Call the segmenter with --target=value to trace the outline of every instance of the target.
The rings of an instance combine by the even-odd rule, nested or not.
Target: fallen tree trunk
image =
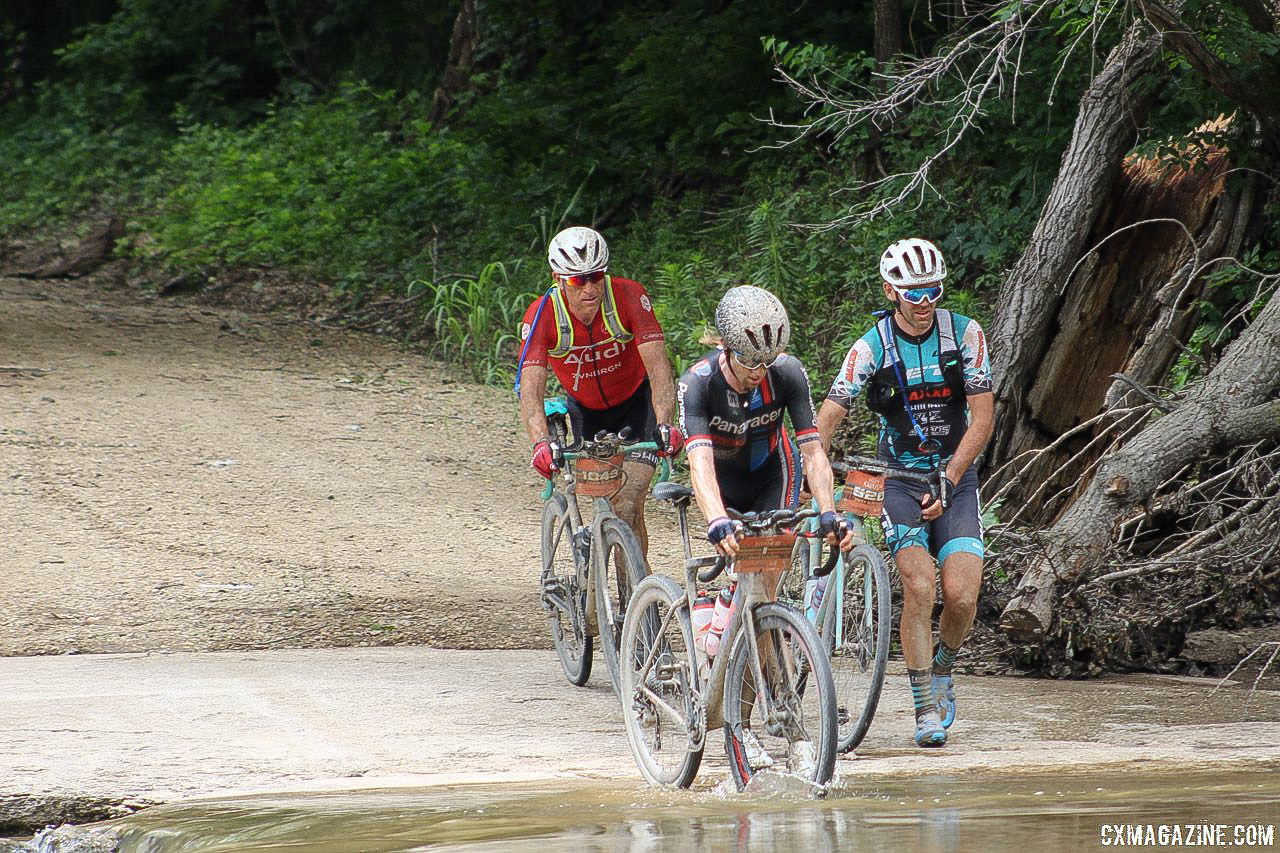
[[[1223,667],[1233,666],[1264,643],[1280,643],[1280,624],[1263,627],[1233,631],[1228,631],[1214,628],[1187,633],[1182,657],[1187,660]]]
[[[1161,44],[1161,36],[1140,24],[1134,24],[1108,56],[1104,66],[1082,97],[1071,140],[1054,183],[1024,253],[1006,279],[1000,294],[1001,308],[992,327],[991,342],[997,426],[988,453],[996,468],[1022,451],[1045,443],[1029,415],[1027,399],[1052,336],[1051,329],[1068,275],[1087,247],[1090,232],[1123,165],[1124,157],[1155,94],[1155,86],[1139,85],[1156,66]]]
[[[1280,294],[1278,290],[1242,335],[1226,349],[1220,362],[1168,414],[1149,424],[1121,449],[1103,458],[1092,481],[1053,527],[1043,535],[1043,548],[1024,571],[1014,595],[1001,614],[1001,627],[1017,642],[1033,642],[1042,638],[1051,625],[1062,588],[1080,583],[1088,573],[1104,563],[1103,555],[1112,544],[1115,526],[1125,513],[1149,500],[1158,488],[1192,462],[1214,452],[1252,442],[1280,440],[1280,338]]]

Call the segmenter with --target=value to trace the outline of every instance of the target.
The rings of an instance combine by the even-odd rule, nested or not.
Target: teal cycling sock
[[[940,639],[935,649],[932,665],[932,671],[933,675],[946,676],[951,675],[952,671],[959,649],[950,647]]]
[[[936,703],[931,684],[931,671],[927,669],[908,669],[908,674],[911,686],[915,716],[918,721],[923,714],[929,711],[936,711]]]

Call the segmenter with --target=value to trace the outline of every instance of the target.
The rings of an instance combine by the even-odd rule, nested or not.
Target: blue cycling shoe
[[[944,729],[949,729],[955,720],[956,710],[955,697],[951,675],[942,676],[934,674],[931,679],[931,687],[937,703],[937,709],[941,724]]]
[[[917,717],[914,739],[917,746],[929,748],[945,746],[947,738],[947,730],[943,727],[936,710],[930,709]]]

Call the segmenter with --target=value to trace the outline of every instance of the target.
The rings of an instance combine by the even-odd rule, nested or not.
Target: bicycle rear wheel
[[[725,676],[724,710],[726,749],[734,780],[741,791],[756,773],[769,768],[792,773],[822,786],[833,778],[837,738],[835,691],[829,661],[815,628],[794,608],[776,602],[757,605],[753,611],[756,633],[754,648],[759,649],[759,670],[763,675],[769,701],[756,688],[757,665],[744,626],[733,642]]]
[[[556,493],[545,503],[542,521],[541,551],[542,563],[542,600],[550,625],[553,641],[564,672],[570,683],[581,687],[589,679],[592,663],[592,637],[586,630],[586,591],[579,582],[573,546],[573,521],[564,495]]]
[[[828,607],[821,632],[824,647],[829,653],[837,700],[838,748],[841,753],[851,751],[863,740],[874,718],[883,684],[890,645],[891,595],[887,569],[881,553],[871,545],[862,544],[843,557],[841,597],[837,606]]]
[[[631,527],[619,518],[607,518],[601,524],[599,541],[595,543],[594,586],[595,604],[602,655],[615,693],[620,696],[619,651],[625,614],[634,589],[648,574],[640,544]]]
[[[705,741],[706,715],[699,684],[698,665],[687,604],[682,589],[670,579],[654,575],[637,584],[624,617],[620,663],[620,697],[628,741],[640,771],[648,783],[686,788],[691,784],[702,758]]]

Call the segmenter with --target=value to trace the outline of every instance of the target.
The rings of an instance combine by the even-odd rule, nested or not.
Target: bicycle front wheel
[[[619,518],[607,518],[601,523],[600,539],[594,546],[599,549],[594,566],[594,595],[601,650],[613,688],[620,698],[619,654],[624,618],[633,591],[648,573],[639,541],[630,526]]]
[[[874,718],[883,684],[890,646],[891,597],[887,569],[881,553],[871,545],[862,544],[843,557],[841,597],[836,606],[828,607],[821,632],[825,647],[829,654],[837,698],[838,748],[841,753],[851,751],[863,740]]]
[[[620,656],[620,696],[628,741],[642,775],[649,783],[687,788],[692,782],[702,758],[705,741],[706,714],[699,685],[698,662],[685,595],[674,581],[656,574],[641,581],[635,589],[624,618]]]
[[[582,686],[588,681],[592,665],[592,636],[587,632],[586,617],[587,611],[586,592],[579,580],[573,546],[573,521],[564,495],[556,493],[546,502],[543,513],[541,550],[542,562],[542,602],[548,618],[554,644],[566,677],[574,686]]]
[[[748,642],[745,620],[733,643],[725,676],[724,707],[726,750],[735,784],[742,790],[756,773],[766,769],[788,772],[820,785],[828,784],[834,772],[837,738],[835,691],[829,661],[815,628],[795,608],[776,602],[757,605],[753,612],[755,643]],[[757,684],[757,673],[763,678],[763,690]]]

